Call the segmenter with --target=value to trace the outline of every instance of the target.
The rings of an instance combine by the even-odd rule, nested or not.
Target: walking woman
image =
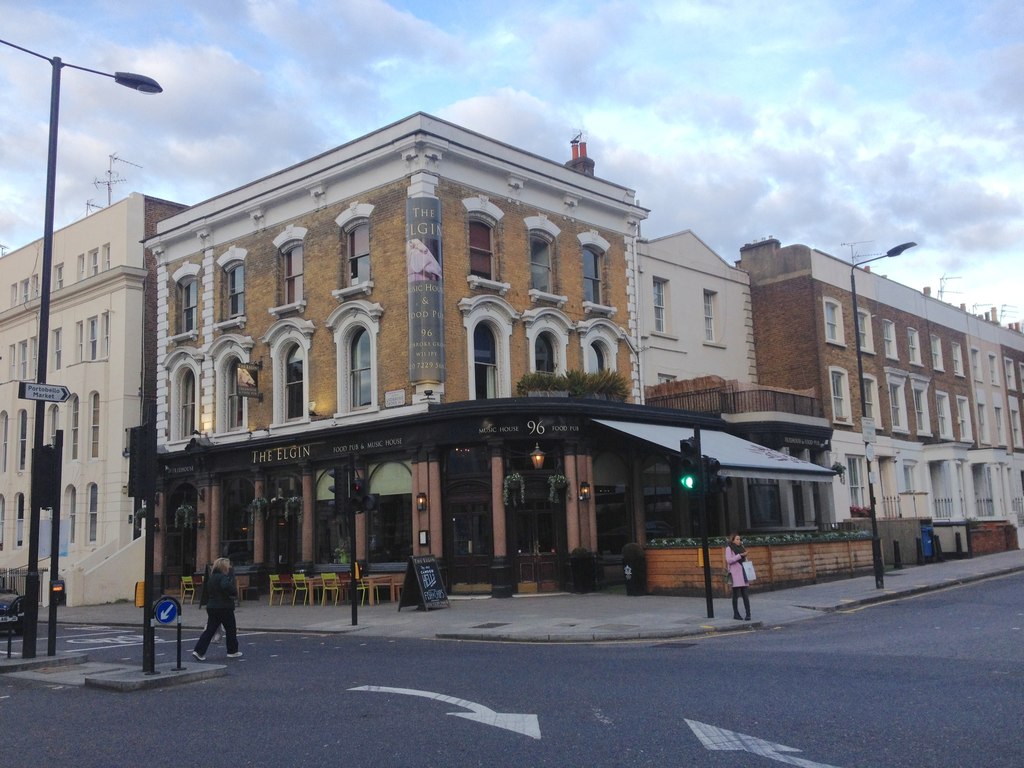
[[[207,625],[197,642],[192,654],[199,661],[205,660],[205,654],[218,628],[223,626],[228,658],[240,658],[243,654],[239,649],[234,611],[237,592],[234,579],[231,573],[231,561],[223,557],[217,559],[212,566],[206,589],[208,618]]]
[[[746,550],[741,540],[739,533],[735,533],[730,537],[729,542],[724,551],[726,563],[731,579],[733,616],[734,620],[751,620],[750,604],[748,593],[748,584],[742,564],[746,561]],[[738,600],[742,596],[746,616],[741,617],[738,608]]]

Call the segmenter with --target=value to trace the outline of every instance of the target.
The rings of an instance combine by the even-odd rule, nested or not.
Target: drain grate
[[[471,628],[478,629],[490,629],[508,626],[509,623],[505,622],[490,622],[479,625],[476,625]]]

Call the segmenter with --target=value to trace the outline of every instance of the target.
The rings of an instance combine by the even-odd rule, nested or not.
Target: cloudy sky
[[[920,246],[875,268],[895,279],[980,312],[995,305],[1005,322],[1024,318],[1024,8],[1020,0],[500,0],[302,0],[54,1],[0,0],[0,39],[92,70],[142,72],[161,82],[163,95],[143,96],[90,73],[63,69],[56,224],[62,226],[131,191],[193,204],[336,146],[421,110],[562,163],[569,157],[569,140],[583,129],[598,176],[631,187],[652,212],[642,231],[649,238],[690,228],[730,263],[744,244],[772,234],[785,244],[804,243],[841,257],[873,255],[910,239]],[[0,45],[0,244],[15,249],[41,236],[51,67],[40,58]]]

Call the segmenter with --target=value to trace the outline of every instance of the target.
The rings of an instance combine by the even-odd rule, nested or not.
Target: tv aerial
[[[114,168],[115,162],[133,166],[141,169],[142,166],[123,159],[114,154],[109,155],[108,169],[105,180],[95,179],[93,184],[98,187],[106,186],[107,192],[107,207],[112,203],[112,187],[116,184],[123,183],[128,180],[120,175]]]

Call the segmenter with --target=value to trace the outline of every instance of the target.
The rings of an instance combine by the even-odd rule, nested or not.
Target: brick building
[[[628,188],[597,178],[585,144],[573,142],[571,160],[557,164],[420,113],[304,162],[209,200],[164,221],[148,244],[158,260],[158,439],[162,468],[158,499],[157,570],[170,581],[227,553],[258,581],[271,571],[344,569],[351,548],[374,569],[401,568],[409,555],[431,553],[442,558],[451,589],[506,594],[566,587],[569,553],[577,548],[617,556],[626,541],[693,532],[692,516],[672,484],[672,458],[689,426],[704,425],[710,442],[728,443],[722,420],[637,405],[642,385],[638,363],[637,231],[646,214]],[[734,439],[731,472],[819,473],[830,471]],[[611,387],[612,398],[518,396],[549,383],[566,373],[565,389]],[[368,496],[371,502],[350,531],[345,498]]]
[[[1018,327],[1001,327],[990,317],[979,317],[883,277],[866,268],[857,268],[856,277],[866,412],[875,425],[876,507],[880,518],[927,518],[935,521],[1004,520],[1021,525],[1023,453],[1019,423],[1021,385],[1018,374],[1024,339]],[[835,485],[838,517],[865,515],[869,500],[860,386],[858,382],[850,264],[804,245],[783,246],[772,238],[742,247],[739,266],[750,274],[759,379],[764,384],[819,392],[834,431],[832,443],[834,458],[846,469]]]

